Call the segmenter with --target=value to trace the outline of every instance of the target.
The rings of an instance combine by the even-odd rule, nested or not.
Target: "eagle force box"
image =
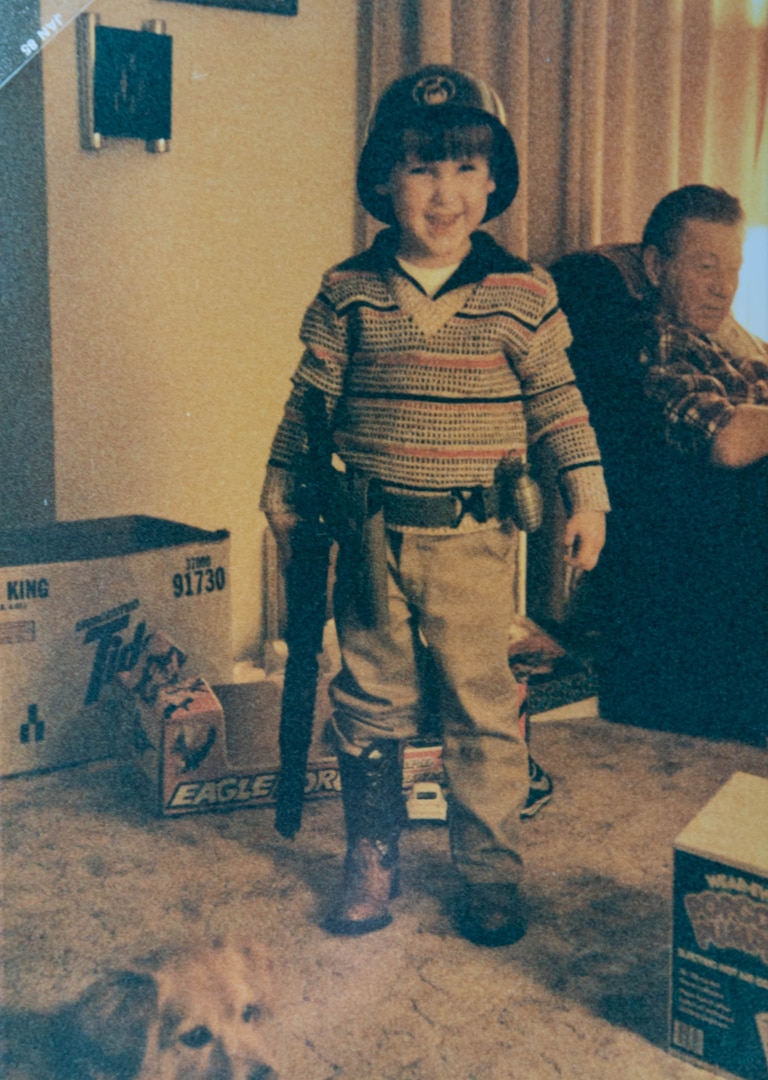
[[[153,633],[164,632],[180,643],[194,668],[212,682],[230,682],[232,670],[229,583],[229,534],[225,529],[214,532],[147,516],[127,516],[56,524],[0,532],[0,774],[5,775],[93,760],[115,754],[118,720],[110,687],[117,672],[135,665],[145,640]]]
[[[675,842],[672,963],[671,977],[669,1048],[673,1054],[713,1070],[748,1080],[768,1079],[768,780],[744,773],[736,773],[678,836]]]
[[[273,805],[279,779],[278,732],[283,676],[247,683],[213,687],[192,668],[182,650],[163,634],[153,634],[146,640],[137,662],[131,669],[116,673],[115,684],[122,691],[133,759],[149,781],[149,797],[154,811],[166,816]],[[323,742],[323,719],[328,717],[327,680],[321,679],[316,692],[315,735],[309,750],[305,787],[307,798],[337,795],[340,790],[338,763]]]

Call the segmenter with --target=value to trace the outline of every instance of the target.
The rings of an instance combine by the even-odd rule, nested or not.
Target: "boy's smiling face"
[[[377,193],[390,197],[400,231],[398,254],[404,259],[417,265],[434,268],[456,264],[463,260],[471,249],[471,235],[484,220],[489,195],[496,189],[486,158],[478,154],[452,159],[426,162],[410,153],[405,161],[394,165],[387,184],[377,186]]]

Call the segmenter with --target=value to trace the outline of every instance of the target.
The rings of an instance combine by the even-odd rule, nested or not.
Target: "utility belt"
[[[506,462],[498,483],[490,487],[478,485],[468,489],[453,489],[449,492],[426,495],[386,490],[380,480],[355,470],[334,474],[332,499],[326,518],[340,543],[340,557],[337,566],[337,589],[346,595],[345,603],[354,609],[356,618],[364,626],[385,626],[388,620],[387,528],[409,528],[424,529],[457,528],[468,513],[480,524],[493,520],[512,519],[520,529],[534,530],[541,522],[542,500],[538,486],[528,473],[524,462]]]
[[[380,497],[386,525],[392,528],[457,528],[468,514],[481,524],[499,516],[499,496],[496,487],[475,486],[471,489],[456,489],[439,495],[422,495],[382,490]]]
[[[501,474],[498,483],[488,487],[477,485],[470,488],[456,488],[443,493],[417,494],[386,489],[380,480],[354,470],[335,474],[335,517],[357,532],[368,518],[381,513],[386,527],[424,529],[457,528],[468,514],[481,524],[496,519],[511,519],[520,530],[533,532],[540,526],[542,513],[542,499],[537,483],[529,474],[524,462],[509,464]]]

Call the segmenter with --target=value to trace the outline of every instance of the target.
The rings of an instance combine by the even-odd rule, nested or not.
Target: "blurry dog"
[[[52,1014],[7,1014],[3,1019],[2,1075],[8,1080],[279,1080],[264,1034],[264,1022],[272,1011],[271,965],[265,953],[250,946],[235,947],[216,942],[209,947],[167,959],[155,968],[114,972],[104,976],[87,988],[78,1001]]]

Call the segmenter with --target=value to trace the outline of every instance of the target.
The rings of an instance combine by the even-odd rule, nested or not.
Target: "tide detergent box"
[[[116,674],[134,667],[149,635],[162,632],[179,642],[195,671],[213,683],[231,681],[232,665],[228,531],[211,531],[152,517],[128,516],[68,522],[0,532],[0,776],[96,760],[116,754],[120,702],[110,691]]]

